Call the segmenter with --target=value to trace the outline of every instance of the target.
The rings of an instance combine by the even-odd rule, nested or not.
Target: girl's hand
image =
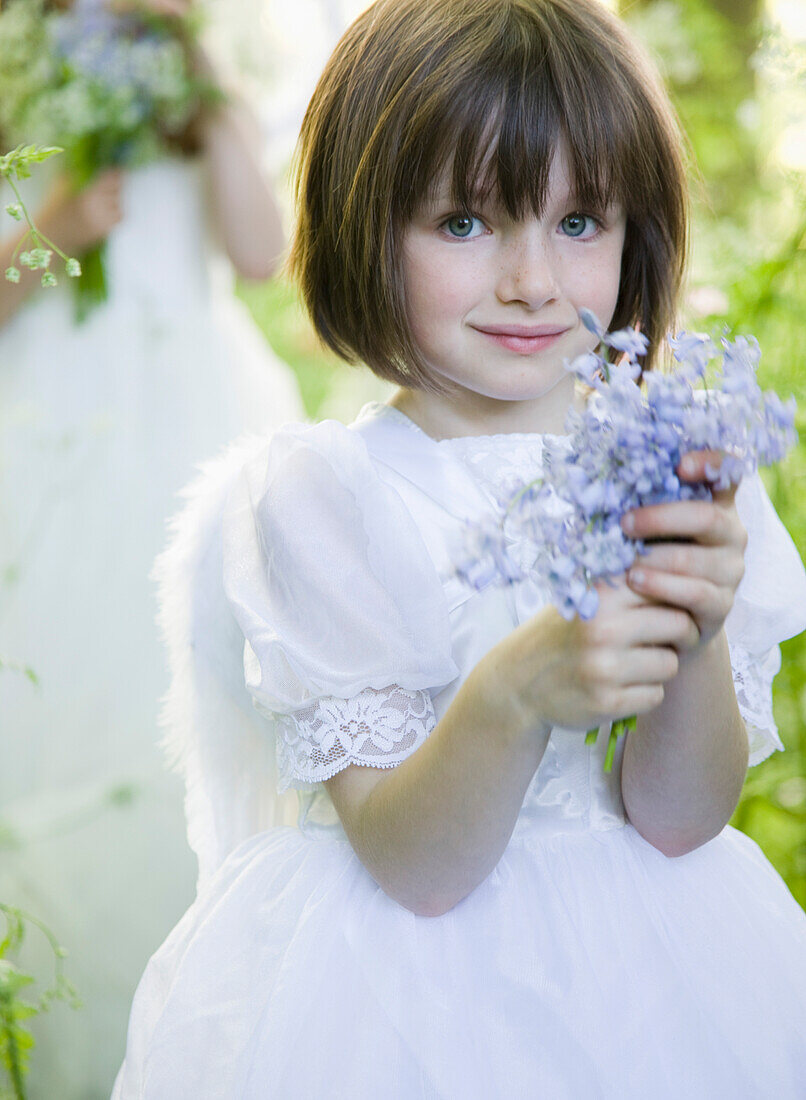
[[[597,587],[601,602],[592,620],[565,620],[553,606],[545,608],[492,649],[482,663],[490,675],[487,690],[500,695],[500,705],[509,710],[514,705],[522,721],[531,726],[559,726],[586,730],[607,721],[654,710],[664,699],[664,685],[676,676],[679,666],[678,651],[696,644],[697,628],[687,612],[648,600],[631,590],[622,576],[614,585],[602,582]]]
[[[696,646],[704,645],[720,630],[733,604],[735,592],[744,573],[744,552],[748,539],[735,507],[736,485],[714,493],[713,501],[683,501],[644,507],[627,514],[622,521],[625,533],[637,538],[660,540],[639,558],[627,574],[628,585],[634,592],[659,603],[683,609],[689,613],[700,631]],[[706,480],[706,465],[718,468],[723,455],[714,451],[699,451],[685,455],[677,472],[682,480],[695,482]],[[686,540],[665,542],[664,539]]]
[[[106,238],[113,227],[122,220],[121,193],[124,173],[119,169],[111,169],[101,173],[88,185],[77,193],[73,192],[65,179],[58,179],[36,219],[44,232],[70,255],[80,255]]]

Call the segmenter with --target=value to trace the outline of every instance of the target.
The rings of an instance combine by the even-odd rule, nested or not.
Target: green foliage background
[[[760,0],[635,0],[621,4],[621,13],[660,66],[689,140],[693,197],[692,247],[689,286],[681,318],[686,327],[718,332],[724,323],[737,332],[755,333],[763,350],[760,381],[786,398],[792,392],[798,400],[801,444],[782,466],[764,475],[775,506],[802,553],[806,543],[806,373],[802,320],[806,314],[806,152],[800,169],[786,167],[777,154],[778,143],[790,127],[806,120],[806,45],[776,35],[772,14]],[[749,772],[742,799],[731,822],[756,840],[806,909],[806,634],[782,645],[783,667],[775,686],[775,715],[787,752],[776,754]],[[275,349],[296,370],[309,416],[316,417],[348,379],[350,370],[320,349],[291,286],[279,279],[263,286],[242,287],[240,292]]]

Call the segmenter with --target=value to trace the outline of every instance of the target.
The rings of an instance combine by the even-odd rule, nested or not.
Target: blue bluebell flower
[[[624,573],[647,547],[623,533],[620,521],[625,512],[650,504],[681,500],[710,499],[714,490],[736,484],[759,466],[779,461],[795,441],[795,404],[792,398],[784,402],[774,392],[762,393],[755,376],[761,352],[754,337],[723,338],[718,346],[705,334],[681,332],[668,339],[677,365],[673,371],[642,374],[637,359],[649,349],[644,335],[630,328],[609,335],[591,311],[579,310],[583,323],[604,345],[622,353],[615,364],[590,351],[565,365],[592,389],[584,410],[570,410],[566,423],[567,436],[544,440],[544,478],[517,488],[496,519],[469,530],[459,575],[477,589],[492,583],[515,583],[529,577],[541,585],[564,617],[590,619],[598,609],[597,581],[611,581]],[[676,471],[685,452],[714,449],[723,455],[719,467],[706,466],[706,481],[694,484],[680,481]],[[720,360],[709,388],[701,386],[714,360]],[[525,565],[522,560],[524,547],[530,548]]]

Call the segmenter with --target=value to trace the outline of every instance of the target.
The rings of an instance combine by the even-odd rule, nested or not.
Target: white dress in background
[[[108,240],[109,300],[76,328],[68,283],[36,294],[0,332],[0,655],[31,667],[40,680],[38,691],[24,676],[0,671],[0,720],[4,758],[0,771],[0,819],[21,841],[1,854],[0,899],[28,909],[49,924],[70,953],[66,969],[86,1004],[75,1014],[57,1003],[34,1027],[38,1043],[31,1078],[32,1096],[85,1100],[108,1095],[120,1057],[131,993],[147,958],[192,898],[195,867],[183,833],[181,784],[166,773],[156,744],[158,700],[168,683],[155,625],[155,598],[149,572],[165,538],[165,523],[196,464],[246,428],[265,431],[304,415],[292,372],[272,352],[233,293],[231,268],[213,244],[202,161],[169,159],[125,174],[122,221]],[[52,976],[52,960],[36,932],[29,933],[33,967],[44,983]]]
[[[266,445],[232,454],[200,484],[175,546],[185,546],[162,571],[164,611],[174,621],[175,737],[186,767],[190,837],[201,863],[198,898],[148,964],[133,1001],[126,1057],[116,1081],[113,1100],[378,1100],[681,1100],[799,1100],[805,1095],[806,917],[755,842],[731,827],[688,855],[668,859],[627,823],[620,792],[621,740],[611,775],[602,772],[607,735],[587,746],[583,731],[555,728],[525,797],[512,835],[496,867],[470,895],[441,917],[418,917],[385,895],[353,852],[322,781],[352,762],[393,768],[423,744],[480,657],[545,603],[532,581],[473,592],[451,575],[463,523],[486,514],[505,486],[540,475],[543,436],[518,434],[433,441],[397,410],[371,403],[354,424],[288,425]],[[802,565],[757,476],[741,485],[736,501],[749,534],[746,572],[727,626],[739,703],[748,729],[752,765],[781,747],[771,712],[771,682],[780,662],[778,642],[806,626],[806,578]],[[242,634],[202,627],[223,585]],[[239,693],[254,700],[258,734],[250,743]],[[284,824],[278,807],[292,795],[299,803],[296,825]],[[171,596],[173,580],[192,575],[191,591]],[[240,690],[233,683],[244,635],[247,641]],[[191,625],[181,661],[182,615]],[[238,703],[226,721],[225,692]],[[199,665],[191,675],[188,637]]]

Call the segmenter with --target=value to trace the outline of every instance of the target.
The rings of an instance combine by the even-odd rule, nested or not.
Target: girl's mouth
[[[492,326],[485,328],[477,327],[476,331],[499,346],[522,355],[528,355],[545,349],[558,340],[569,329],[552,326],[514,326]]]

